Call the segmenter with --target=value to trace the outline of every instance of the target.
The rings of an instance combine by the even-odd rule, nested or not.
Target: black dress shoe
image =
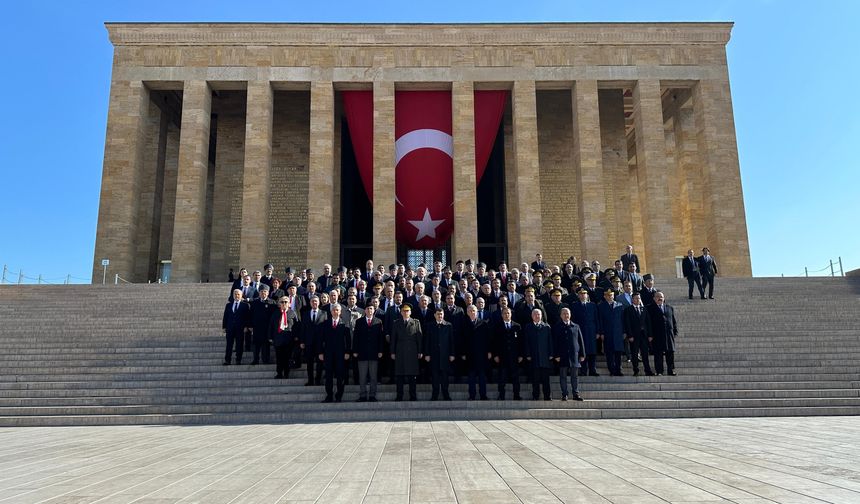
[[[654,376],[654,373],[652,372],[646,372],[646,374],[645,372],[646,376]]]
[[[305,383],[304,386],[313,386],[314,384],[315,383],[309,381]]]
[[[576,394],[573,396],[573,400],[576,401],[581,401],[585,400],[578,394]]]
[[[713,296],[709,296],[709,298],[707,299],[714,300],[714,297]]]
[[[489,400],[490,399],[486,396],[482,396],[481,398],[480,396],[480,400],[485,401]]]
[[[376,398],[373,396],[371,396],[368,400],[368,402],[378,402]]]
[[[333,402],[333,398],[331,397],[327,397],[322,401],[320,402],[325,403],[331,403]]]
[[[403,400],[403,398],[401,397],[396,397],[395,400],[395,402],[402,402]]]
[[[497,395],[497,400],[504,401],[505,399],[505,397],[501,395],[499,395],[498,397]]]
[[[340,403],[342,400],[342,398],[340,397],[336,397],[335,400],[335,402]]]
[[[600,374],[596,372],[592,373],[589,373],[589,376],[598,377],[600,376]]]
[[[417,401],[417,397],[410,397],[409,401],[410,400],[412,402]]]
[[[639,371],[634,371],[633,376],[635,377],[639,376],[640,372],[639,374]]]
[[[565,401],[565,403],[568,399],[568,396],[567,395],[563,395],[561,399],[561,401]]]
[[[452,398],[450,396],[446,396],[442,398],[444,399],[442,400],[447,401],[452,401]]]
[[[274,379],[284,379],[284,376],[279,374],[276,374],[274,377]]]
[[[520,396],[514,396],[514,398],[512,398],[516,401],[520,401],[524,399]]]
[[[356,402],[367,402],[367,399],[363,397],[359,397],[361,398],[358,398]]]
[[[430,401],[433,402],[438,401],[438,397],[432,397],[431,395]]]
[[[626,376],[622,373],[624,372],[618,372],[616,375],[616,376],[621,377]]]
[[[543,399],[546,401],[551,401],[549,402],[553,401],[552,397],[547,397]]]
[[[226,361],[222,363],[222,365],[227,366],[231,365],[231,363],[232,362]]]
[[[249,364],[252,365],[257,365],[260,363],[257,361],[253,361]]]
[[[672,371],[667,374],[670,376],[677,376],[677,374],[673,371]]]
[[[242,364],[241,360],[237,360],[235,363],[236,365],[240,365]]]

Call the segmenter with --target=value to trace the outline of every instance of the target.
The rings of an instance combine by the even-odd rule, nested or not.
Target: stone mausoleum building
[[[172,282],[224,281],[229,268],[275,266],[363,265],[369,257],[382,264],[419,260],[477,258],[490,264],[530,262],[539,251],[551,265],[572,256],[599,260],[607,267],[631,242],[648,272],[674,277],[677,256],[707,245],[718,259],[723,276],[750,276],[751,268],[725,47],[730,37],[732,23],[386,24],[165,24],[107,23],[114,54],[93,279],[101,279],[103,259],[110,259],[108,273],[138,283],[169,276]],[[423,250],[396,238],[395,168],[401,156],[399,135],[395,136],[395,95],[403,91],[443,91],[451,94],[450,131],[429,136],[453,168],[452,232],[445,242]],[[476,105],[480,92],[503,91],[498,125],[479,160],[476,156]],[[355,91],[369,91],[365,131],[347,119],[345,97]],[[429,237],[441,221],[429,211],[405,226]],[[360,133],[370,140],[363,165],[356,140]]]

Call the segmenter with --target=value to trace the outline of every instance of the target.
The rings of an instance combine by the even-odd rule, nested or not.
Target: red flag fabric
[[[453,231],[453,151],[451,91],[395,91],[395,195],[396,239],[410,248],[425,249],[444,246]],[[372,91],[343,91],[342,96],[351,138],[362,182],[371,202],[373,202],[373,106]],[[476,182],[480,183],[494,145],[507,97],[507,91],[475,91],[475,108]]]
[[[373,203],[373,95],[371,91],[342,91],[344,109],[355,156],[363,186],[370,202]]]
[[[446,243],[453,230],[453,151],[451,91],[395,91],[395,160],[396,232],[397,240],[411,248],[425,249],[438,247]]]
[[[474,92],[474,105],[476,177],[476,183],[480,183],[493,149],[504,110],[508,92],[504,90],[483,90]]]

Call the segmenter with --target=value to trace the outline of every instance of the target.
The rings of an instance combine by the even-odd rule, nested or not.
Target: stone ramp
[[[504,401],[467,401],[466,385],[452,385],[453,402],[393,402],[393,385],[381,385],[377,403],[357,403],[357,386],[348,386],[343,404],[321,404],[323,387],[304,387],[304,370],[294,370],[289,380],[273,380],[274,365],[221,367],[223,344],[219,320],[229,290],[226,284],[123,285],[119,286],[0,286],[0,426],[167,424],[214,424],[398,420],[568,419],[843,415],[860,415],[860,280],[843,278],[779,279],[719,279],[716,301],[686,300],[686,281],[673,279],[659,284],[675,307],[681,330],[676,377],[633,377],[628,363],[623,377],[609,377],[604,363],[599,363],[602,376],[582,378],[580,386],[586,402]],[[429,385],[421,385],[418,397],[429,398]],[[489,385],[489,396],[495,397],[495,385]],[[558,394],[557,377],[553,377],[554,393]]]

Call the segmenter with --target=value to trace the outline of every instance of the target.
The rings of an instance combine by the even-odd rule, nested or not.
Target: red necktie
[[[337,321],[336,319],[333,323],[333,328],[335,328],[336,330],[337,325]]]

